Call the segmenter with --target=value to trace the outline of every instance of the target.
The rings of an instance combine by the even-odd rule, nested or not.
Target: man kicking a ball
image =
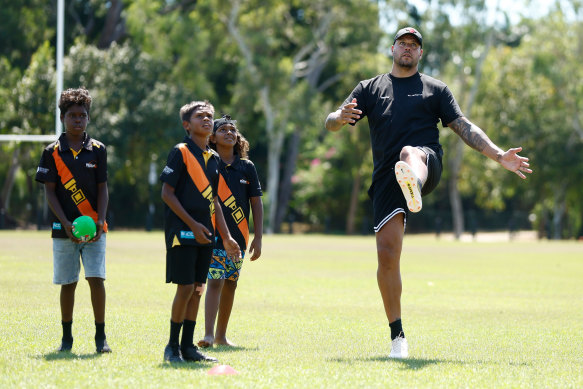
[[[378,262],[377,280],[391,331],[391,358],[408,358],[408,346],[401,320],[401,299],[402,285],[400,271],[400,262],[407,212],[419,212],[422,207],[422,197],[430,193],[437,185],[441,177],[443,152],[439,140],[438,121],[450,128],[470,146],[524,179],[524,173],[531,173],[527,159],[518,155],[522,148],[514,148],[504,151],[494,144],[480,128],[464,117],[453,95],[444,83],[418,71],[418,63],[422,56],[422,35],[414,28],[408,27],[397,31],[392,48],[393,65],[390,73],[360,82],[338,110],[328,115],[325,125],[329,131],[337,131],[346,124],[353,125],[364,117],[368,116],[374,165],[371,186],[368,193],[373,203]]]

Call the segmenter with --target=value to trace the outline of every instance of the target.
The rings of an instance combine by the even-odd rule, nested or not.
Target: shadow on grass
[[[259,347],[254,347],[250,348],[242,346],[223,346],[219,345],[217,346],[206,348],[201,348],[200,350],[205,353],[221,353],[228,352],[249,351],[259,351]]]
[[[173,363],[169,362],[162,362],[157,366],[162,369],[183,370],[208,370],[217,364],[216,363],[208,362],[191,362],[188,361],[184,362]]]
[[[444,364],[464,364],[463,362],[455,361],[444,360],[434,359],[414,358],[400,359],[395,359],[384,356],[382,357],[376,357],[368,358],[369,361],[390,362],[397,363],[401,365],[403,369],[412,370],[420,370],[426,367],[431,365]]]
[[[363,357],[353,358],[332,358],[328,361],[334,362],[350,364],[357,362],[389,362],[401,365],[404,369],[413,370],[419,370],[431,365],[442,364],[456,364],[461,365],[465,362],[446,360],[417,358],[397,359],[390,358],[387,356],[375,356],[377,357],[361,358]]]
[[[83,359],[87,360],[101,357],[104,354],[99,353],[76,354],[72,352],[53,351],[42,355],[36,356],[37,359],[45,359],[46,361],[69,360],[74,360]]]
[[[532,366],[532,364],[527,362],[505,362],[497,361],[479,360],[465,361],[441,359],[408,358],[404,359],[394,359],[387,356],[375,356],[366,358],[361,357],[355,358],[332,358],[328,360],[332,362],[351,364],[358,362],[388,362],[401,365],[403,369],[412,370],[420,370],[428,366],[440,364],[459,365],[492,365],[515,366]]]

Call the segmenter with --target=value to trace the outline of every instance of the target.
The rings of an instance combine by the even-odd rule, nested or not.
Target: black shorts
[[[377,232],[392,218],[399,213],[404,213],[405,223],[409,211],[400,187],[396,179],[393,166],[388,173],[376,179],[371,186],[368,193],[373,203],[374,225],[374,231]],[[441,159],[437,152],[430,148],[425,146],[417,147],[426,153],[427,157],[428,177],[422,188],[422,197],[434,191],[440,180],[442,171],[442,164]]]
[[[173,283],[181,285],[187,285],[197,283],[205,284],[207,277],[213,251],[213,246],[184,246],[180,245],[167,250],[166,261],[166,283]]]
[[[424,196],[432,192],[437,186],[440,180],[442,172],[442,162],[441,157],[432,149],[426,146],[419,146],[418,148],[425,152],[427,159],[428,176],[426,181],[422,188],[421,192],[422,196]]]

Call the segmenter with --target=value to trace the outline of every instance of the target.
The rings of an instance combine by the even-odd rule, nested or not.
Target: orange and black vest
[[[218,196],[221,202],[230,212],[223,214],[228,226],[234,224],[229,222],[231,219],[237,227],[238,231],[244,239],[245,245],[240,247],[244,250],[248,246],[249,234],[249,228],[246,216],[243,210],[232,193],[231,190],[227,184],[225,179],[222,174],[219,174]],[[231,234],[235,235],[235,231],[230,231]]]
[[[98,214],[86,197],[82,189],[78,187],[77,182],[71,171],[59,154],[59,146],[57,143],[52,154],[60,180],[66,190],[70,192],[71,198],[78,209],[81,215],[90,216],[97,224],[98,218]],[[104,222],[103,231],[107,233],[107,222]]]
[[[82,215],[87,215],[97,221],[97,213],[99,185],[107,182],[107,153],[105,145],[85,134],[81,150],[77,154],[71,150],[67,138],[67,134],[63,133],[57,140],[44,148],[36,173],[35,180],[44,184],[51,183],[55,184],[55,195],[64,212],[66,218],[71,222],[76,218]],[[67,234],[56,215],[52,211],[49,216],[52,225],[51,232],[51,237],[67,239]],[[103,230],[108,230],[106,225]]]
[[[247,250],[249,239],[249,233],[250,201],[252,197],[261,197],[262,193],[260,184],[254,164],[249,159],[242,159],[237,155],[235,161],[227,166],[224,162],[220,162],[218,190],[217,190],[220,201],[223,214],[231,235],[237,242],[243,251]],[[216,248],[223,250],[222,237],[218,238]]]
[[[161,181],[173,187],[175,195],[182,206],[194,220],[202,224],[213,234],[210,245],[214,244],[215,224],[215,218],[214,199],[218,182],[218,159],[215,152],[209,151],[200,151],[190,139],[186,138],[184,143],[177,144],[169,155],[167,164],[160,177]],[[167,249],[180,245],[206,246],[197,242],[193,233],[183,220],[181,220],[166,204],[165,209],[165,232]]]
[[[189,150],[186,144],[183,143],[178,145],[178,147],[182,154],[184,163],[185,163],[189,176],[203,197],[209,201],[209,211],[210,211],[213,228],[215,228],[215,220],[214,199],[212,187],[202,167],[199,162]]]

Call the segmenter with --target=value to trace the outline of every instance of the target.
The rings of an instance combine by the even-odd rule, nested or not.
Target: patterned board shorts
[[[241,255],[241,259],[237,262],[227,258],[227,254],[225,250],[218,249],[214,249],[212,258],[208,274],[208,279],[237,281],[239,277],[241,268],[243,263],[244,253],[242,250]]]

